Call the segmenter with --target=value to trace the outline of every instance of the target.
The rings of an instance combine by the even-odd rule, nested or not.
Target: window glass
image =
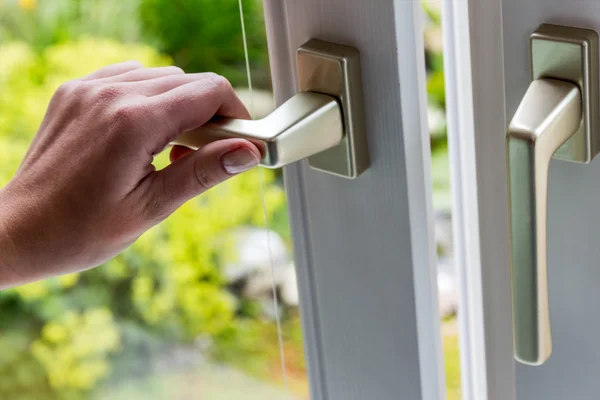
[[[194,399],[309,398],[286,205],[280,171],[254,169],[189,202],[160,225],[145,234],[132,247],[100,268],[0,292],[0,398],[23,399]],[[249,93],[238,0],[101,0],[1,0],[0,7],[0,186],[10,180],[36,131],[52,93],[61,82],[79,77],[110,63],[136,58],[148,67],[176,64],[188,72],[214,71],[227,77],[257,119],[274,109],[261,1],[244,0],[244,18],[253,90]],[[441,2],[425,1],[425,37],[438,258],[438,280],[448,399],[460,399],[456,282],[453,264],[440,9]],[[281,319],[285,372],[282,368],[276,317]],[[167,153],[158,156],[155,163],[159,169],[169,163]],[[278,300],[277,310],[273,300],[273,281]],[[265,231],[265,204],[269,228]]]
[[[189,202],[162,223],[145,234],[126,251],[97,269],[0,291],[0,398],[5,399],[308,399],[308,390],[298,307],[298,297],[281,172],[255,168]],[[101,0],[1,0],[0,11],[0,188],[12,177],[36,131],[52,93],[64,81],[80,77],[110,63],[134,59],[149,67],[177,64],[187,72],[214,71],[227,77],[256,118],[266,115],[274,108],[261,1],[245,0],[243,6],[253,93],[249,93],[238,0]],[[282,367],[276,317],[281,319],[285,372]],[[155,157],[155,165],[160,169],[168,164],[168,151]],[[273,300],[273,283],[278,300],[277,308]]]

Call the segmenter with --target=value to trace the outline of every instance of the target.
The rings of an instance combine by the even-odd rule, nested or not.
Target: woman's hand
[[[201,126],[216,114],[239,118],[249,118],[249,114],[226,79],[214,74],[186,74],[177,67],[145,68],[137,62],[127,62],[106,67],[88,76],[62,85],[52,99],[40,128],[14,178],[0,193],[0,288],[11,286],[96,266],[115,256],[138,238],[143,232],[164,219],[186,201],[236,174],[251,168],[259,162],[260,152],[253,144],[240,139],[224,140],[212,143],[195,152],[175,146],[171,152],[171,165],[157,172],[152,165],[153,156],[161,151],[182,132]]]

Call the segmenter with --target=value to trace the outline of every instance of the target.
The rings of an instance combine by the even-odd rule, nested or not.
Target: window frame
[[[371,168],[356,180],[348,180],[309,169],[305,161],[283,168],[288,201],[300,297],[301,314],[310,386],[311,399],[388,399],[403,398],[432,400],[446,398],[437,296],[436,256],[434,243],[430,148],[426,114],[427,110],[423,37],[423,12],[420,2],[396,0],[380,1],[377,6],[361,0],[265,0],[265,11],[269,49],[276,102],[280,104],[296,92],[295,53],[297,47],[309,39],[316,38],[354,46],[360,50]]]

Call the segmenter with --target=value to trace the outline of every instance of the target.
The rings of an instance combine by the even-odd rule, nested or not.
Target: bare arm
[[[113,257],[134,242],[143,232],[163,220],[186,201],[236,174],[255,166],[260,160],[260,151],[246,140],[234,139],[214,142],[195,152],[175,146],[171,152],[171,165],[157,172],[152,165],[153,156],[161,151],[182,132],[203,125],[215,114],[248,119],[248,112],[225,79],[215,74],[186,74],[174,67],[148,69],[133,61],[106,67],[86,77],[64,84],[53,97],[43,121],[17,173],[7,186],[0,190],[0,289],[96,266]]]

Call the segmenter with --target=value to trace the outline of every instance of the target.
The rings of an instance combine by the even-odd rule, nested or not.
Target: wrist
[[[24,261],[19,255],[18,246],[15,239],[19,225],[14,217],[16,202],[15,196],[11,195],[8,186],[0,189],[0,290],[9,287],[19,284],[20,280],[18,272],[19,265]]]

